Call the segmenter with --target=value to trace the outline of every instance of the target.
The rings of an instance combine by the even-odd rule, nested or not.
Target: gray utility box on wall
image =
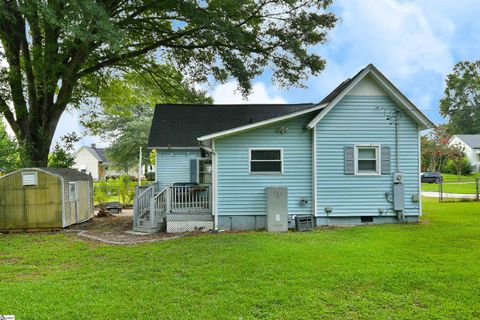
[[[404,187],[403,183],[394,183],[393,186],[393,194],[394,210],[397,211],[401,211],[405,209],[404,192]]]
[[[266,187],[266,196],[267,218],[267,231],[272,232],[283,232],[288,231],[288,189],[285,187]]]

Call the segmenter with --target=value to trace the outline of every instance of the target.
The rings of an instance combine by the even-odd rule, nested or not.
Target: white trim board
[[[307,124],[307,128],[311,129],[321,121],[331,109],[337,105],[339,101],[343,99],[358,83],[368,75],[370,76],[372,80],[384,90],[400,107],[400,108],[425,129],[435,127],[435,124],[433,123],[412,103],[373,65],[370,64],[360,72],[347,87],[342,90],[328,105],[324,111],[319,114]]]
[[[201,142],[230,135],[246,131],[263,126],[278,122],[296,117],[305,114],[325,108],[329,104],[318,104],[310,108],[306,109],[278,117],[273,118],[246,125],[214,133],[197,138],[197,140]]]

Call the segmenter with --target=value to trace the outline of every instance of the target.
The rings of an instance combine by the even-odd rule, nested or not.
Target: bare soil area
[[[125,213],[110,216],[108,217],[96,217],[84,223],[72,226],[64,230],[66,233],[76,233],[79,238],[110,244],[127,245],[131,244],[160,241],[177,238],[193,234],[171,234],[163,232],[150,234],[146,233],[133,233],[133,219],[130,212],[123,212]]]

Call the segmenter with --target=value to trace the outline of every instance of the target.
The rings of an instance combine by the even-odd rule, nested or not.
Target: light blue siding
[[[215,149],[218,155],[218,209],[219,215],[266,215],[265,194],[265,187],[272,186],[284,186],[288,188],[288,208],[290,214],[312,214],[312,132],[304,128],[307,122],[313,118],[314,114],[298,117],[298,118],[256,129],[246,132],[215,140]],[[273,175],[249,174],[249,148],[283,148],[283,174]],[[309,203],[303,206],[299,202],[300,197],[306,197]],[[283,126],[288,128],[287,133],[281,134],[278,129]]]
[[[160,186],[161,187],[178,182],[190,182],[191,179],[190,174],[190,160],[200,158],[200,151],[198,150],[181,151],[177,150],[157,150],[156,179]]]
[[[325,207],[332,207],[333,211],[327,215],[331,217],[374,216],[380,215],[379,210],[384,209],[387,216],[393,215],[392,204],[386,200],[385,193],[392,192],[392,175],[367,176],[349,175],[344,175],[344,145],[371,144],[387,145],[391,147],[391,172],[396,172],[395,126],[390,124],[382,109],[395,110],[396,106],[390,98],[379,96],[346,96],[316,125],[317,153],[317,215],[326,217]],[[419,204],[412,201],[412,196],[419,194],[419,174],[418,125],[403,112],[400,119],[400,169],[405,175],[405,213],[411,215],[419,215]]]

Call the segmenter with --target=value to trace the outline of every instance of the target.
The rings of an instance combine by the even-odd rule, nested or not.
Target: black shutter
[[[391,174],[391,150],[390,146],[382,146],[381,149],[381,174],[383,175],[387,174]]]
[[[354,173],[354,146],[352,145],[350,146],[345,146],[344,149],[344,173],[347,175],[353,175]]]
[[[198,160],[199,159],[191,159],[190,162],[190,182],[194,183],[198,182],[197,179]]]

